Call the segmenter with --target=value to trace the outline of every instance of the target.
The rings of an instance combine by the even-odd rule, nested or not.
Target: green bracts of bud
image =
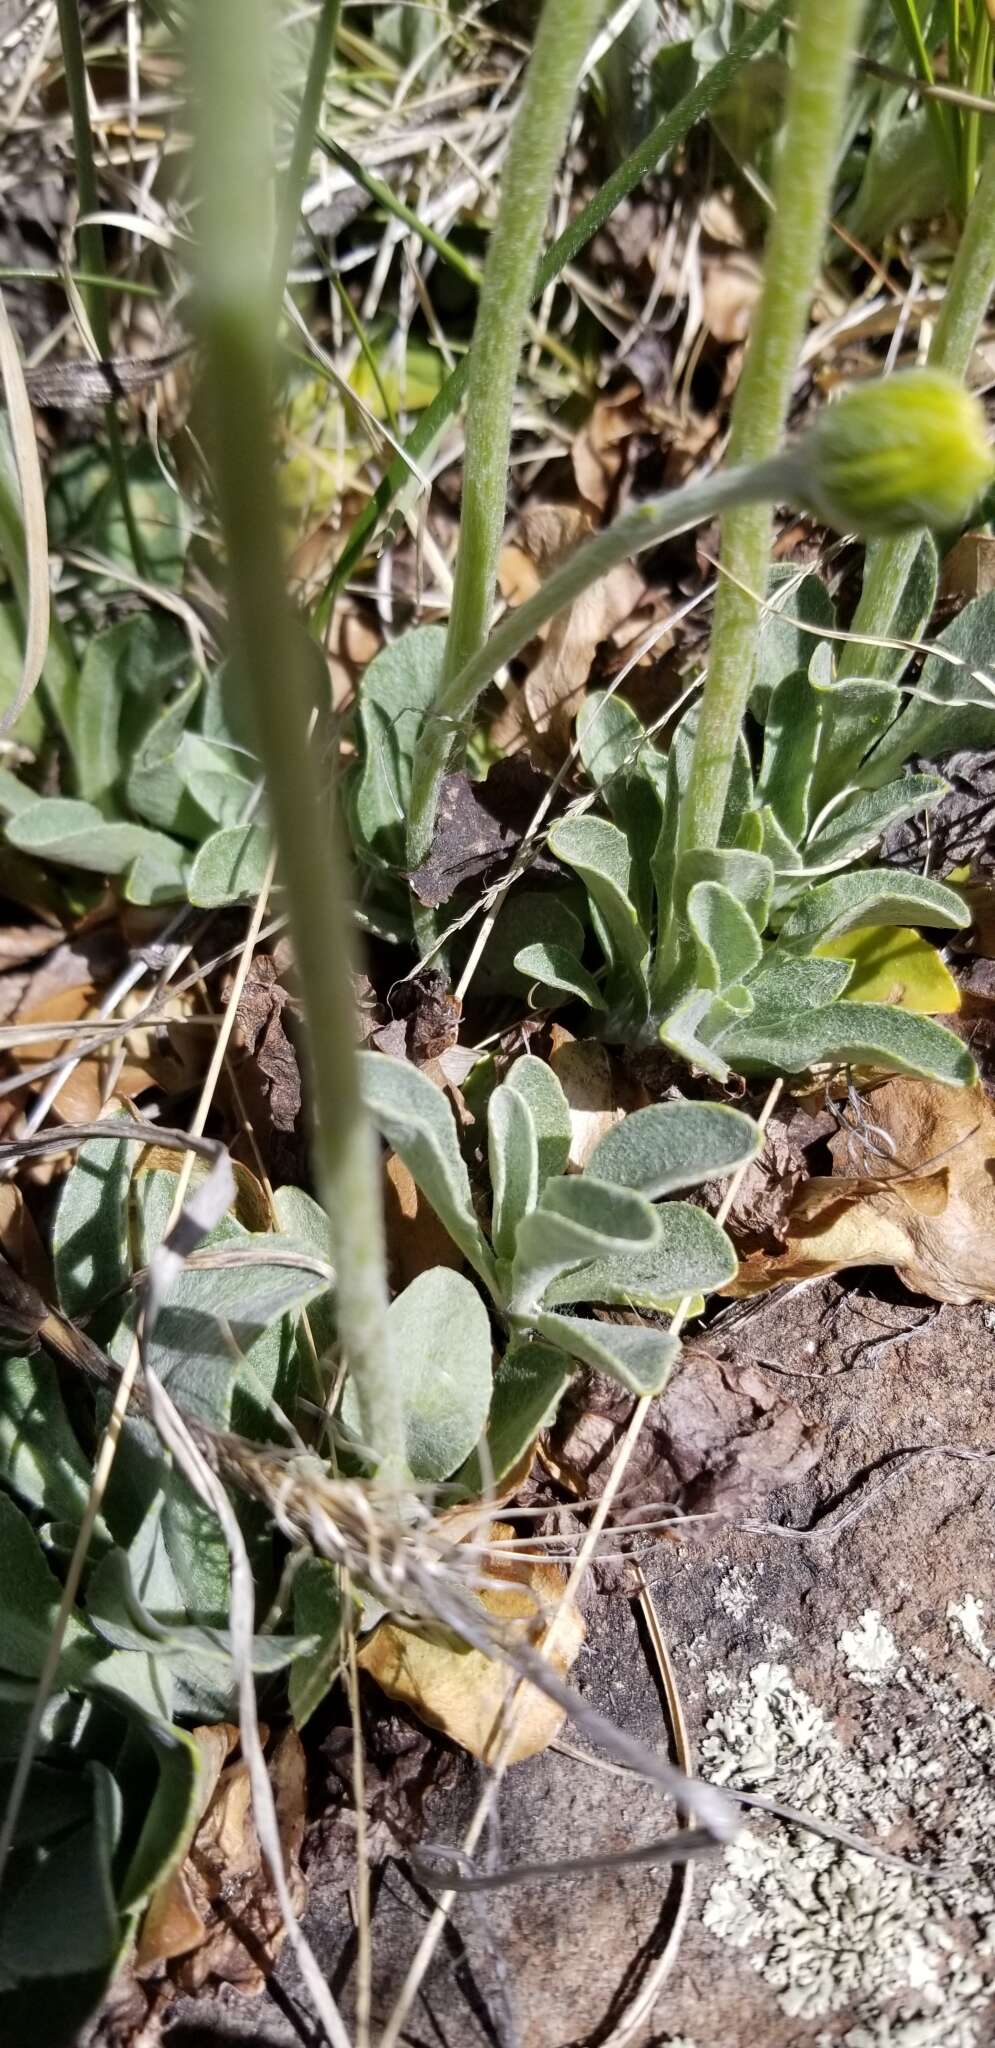
[[[840,530],[854,530],[871,539],[921,527],[939,530],[960,526],[994,477],[983,407],[959,383],[941,372],[926,369],[901,373],[854,388],[824,412],[788,459],[796,463],[799,495],[820,519]]]

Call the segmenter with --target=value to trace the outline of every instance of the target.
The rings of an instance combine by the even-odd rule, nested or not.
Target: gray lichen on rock
[[[780,1662],[761,1662],[715,1707],[700,1745],[703,1775],[751,1788],[950,1869],[949,1880],[898,1870],[772,1821],[753,1826],[725,1851],[723,1874],[713,1883],[704,1906],[704,1924],[723,1942],[745,1952],[788,2016],[811,2022],[839,2012],[847,2015],[846,2048],[973,2048],[991,2038],[995,1969],[995,1718],[929,1670],[920,1652],[902,1656],[876,1612],[841,1634],[840,1653],[861,1684],[856,1744],[846,1746],[833,1722]]]

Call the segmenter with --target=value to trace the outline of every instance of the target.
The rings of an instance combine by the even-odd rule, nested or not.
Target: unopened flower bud
[[[877,537],[923,526],[939,530],[960,526],[993,478],[993,462],[987,440],[985,415],[979,401],[945,373],[927,370],[901,373],[854,388],[824,412],[794,452],[804,496],[812,512],[835,528]]]

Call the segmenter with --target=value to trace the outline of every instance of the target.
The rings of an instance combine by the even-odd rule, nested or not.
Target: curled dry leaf
[[[550,1064],[567,1098],[570,1111],[572,1136],[568,1164],[575,1172],[583,1169],[600,1139],[623,1118],[625,1110],[617,1105],[611,1061],[604,1046],[592,1040],[574,1041],[563,1035],[550,1056]]]
[[[597,648],[636,609],[646,592],[642,579],[633,568],[625,564],[589,588],[551,623],[539,658],[526,679],[522,694],[503,716],[493,736],[497,744],[511,746],[524,738],[532,759],[541,766],[557,770],[569,749],[574,718],[582,703]],[[522,519],[520,546],[504,550],[498,575],[505,595],[520,603],[591,531],[591,523],[577,507],[540,506],[527,510]]]
[[[279,942],[273,953],[259,952],[254,957],[239,1000],[233,1040],[234,1072],[272,1181],[298,1183],[306,1178],[308,1156],[307,1137],[301,1126],[302,1084],[296,1048],[286,1028],[287,1011],[293,1009],[293,1000],[282,980],[292,967],[289,945]],[[228,1002],[234,978],[229,976],[222,985],[221,1001]]]
[[[384,1164],[385,1194],[384,1216],[388,1258],[395,1292],[400,1292],[422,1273],[434,1267],[445,1266],[459,1271],[463,1265],[462,1255],[429,1205],[420,1194],[412,1175],[396,1153],[389,1153]]]
[[[283,1946],[285,1926],[253,1823],[248,1767],[243,1761],[227,1762],[239,1731],[225,1725],[194,1731],[202,1754],[204,1775],[199,1822],[184,1864],[153,1898],[144,1921],[139,1948],[139,1966],[146,1969],[172,1961],[174,1978],[181,1990],[194,1993],[210,1982],[231,1984],[248,1996],[261,1992]],[[274,1746],[268,1760],[287,1877],[296,1911],[302,1911],[308,1892],[299,1861],[305,1826],[306,1774],[303,1748],[295,1730],[287,1729]]]
[[[512,1675],[508,1666],[469,1647],[447,1630],[423,1631],[389,1620],[379,1623],[359,1653],[358,1663],[388,1695],[412,1709],[420,1718],[484,1762],[492,1762],[501,1745],[502,1710]],[[524,1554],[495,1553],[487,1561],[488,1577],[503,1582],[480,1592],[481,1605],[504,1629],[517,1632],[541,1652],[548,1619],[562,1598],[565,1574]],[[534,1686],[523,1687],[509,1761],[517,1762],[539,1753],[558,1735],[565,1713]],[[551,1663],[561,1677],[568,1672],[582,1645],[585,1625],[572,1605],[558,1628]],[[507,1524],[493,1523],[489,1532],[492,1542],[504,1541],[516,1534]]]
[[[962,1090],[911,1077],[898,1077],[866,1099],[872,1151],[844,1131],[831,1142],[835,1175],[810,1180],[799,1192],[788,1214],[785,1242],[779,1252],[745,1248],[736,1280],[723,1291],[740,1296],[761,1292],[777,1285],[860,1266],[891,1265],[910,1290],[941,1302],[963,1303],[995,1299],[995,1107],[980,1086]],[[894,1159],[888,1157],[888,1140],[894,1145]],[[865,1171],[854,1173],[855,1157]]]
[[[645,402],[640,385],[634,380],[627,380],[620,389],[599,395],[585,423],[571,443],[570,455],[575,478],[582,498],[604,516],[614,497],[625,459],[626,444],[639,432],[648,430]]]
[[[197,1004],[192,990],[167,996],[156,1007],[156,1024],[140,1024],[125,1037],[104,1044],[83,1059],[61,1088],[52,1112],[65,1123],[97,1121],[111,1101],[133,1101],[156,1086],[174,1094],[192,1087],[201,1069],[204,1034],[189,1029]],[[98,1018],[99,996],[92,984],[73,984],[36,1001],[29,990],[13,1021],[20,1027],[82,1024]],[[12,1048],[11,1057],[17,1067],[25,1069],[80,1049],[86,1043],[83,1034],[60,1033],[48,1039],[33,1032],[22,1045]],[[147,1005],[147,994],[135,989],[118,1005],[118,1019],[139,1014]]]

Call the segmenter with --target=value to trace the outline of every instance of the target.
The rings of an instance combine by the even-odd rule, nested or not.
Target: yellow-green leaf
[[[960,990],[936,949],[916,931],[910,928],[877,926],[856,929],[829,940],[813,949],[819,957],[853,960],[855,969],[846,990],[847,1001],[884,1003],[925,1015],[949,1015],[960,1009]]]

